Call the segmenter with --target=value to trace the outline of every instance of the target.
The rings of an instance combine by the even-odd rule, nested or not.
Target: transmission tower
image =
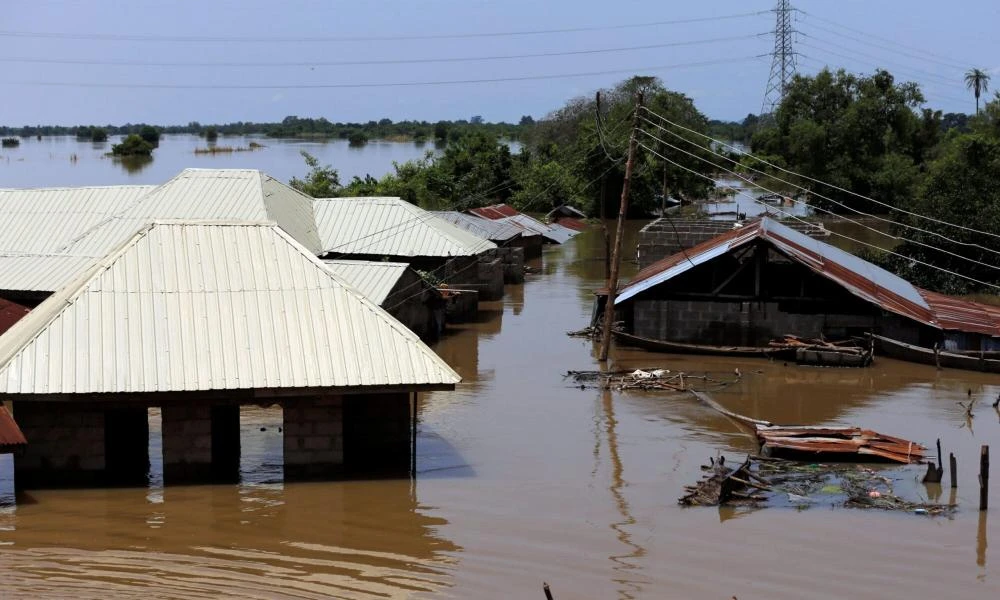
[[[772,113],[781,101],[796,70],[796,62],[792,44],[795,31],[792,27],[792,14],[794,10],[790,4],[790,0],[779,0],[774,10],[776,17],[776,24],[774,32],[775,40],[769,77],[764,97],[761,113],[766,114]]]

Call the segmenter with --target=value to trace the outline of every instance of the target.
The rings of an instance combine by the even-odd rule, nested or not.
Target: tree
[[[292,178],[289,183],[294,188],[314,198],[325,198],[336,197],[341,189],[339,174],[331,165],[322,166],[317,158],[303,150],[300,152],[310,170],[304,179]]]
[[[108,139],[108,135],[107,131],[103,128],[94,126],[90,128],[90,137],[91,141],[96,142],[106,142]]]
[[[136,134],[130,134],[121,143],[112,145],[112,155],[124,157],[133,156],[151,156],[154,148],[154,146]]]
[[[534,125],[535,121],[532,116],[528,115],[523,115],[520,119],[519,126],[524,127],[529,127]]]
[[[888,71],[878,71],[868,77],[824,69],[812,77],[796,76],[787,88],[785,97],[774,113],[773,124],[759,129],[752,138],[751,149],[755,154],[779,158],[778,164],[806,177],[775,173],[776,177],[813,189],[824,197],[815,196],[809,201],[823,210],[838,212],[858,210],[885,212],[877,205],[835,188],[840,188],[896,206],[912,196],[919,181],[920,168],[940,139],[941,111],[916,110],[925,99],[915,83],[897,83]],[[765,171],[761,163],[746,158],[746,166]],[[814,179],[826,182],[836,187],[815,184]]]
[[[976,114],[979,114],[979,102],[981,94],[988,92],[988,87],[990,79],[990,75],[986,72],[978,68],[972,68],[966,72],[965,77],[966,88],[972,90],[974,94],[976,102]]]
[[[145,124],[140,130],[139,135],[141,138],[149,143],[154,147],[158,147],[160,138],[160,132],[154,127]]]

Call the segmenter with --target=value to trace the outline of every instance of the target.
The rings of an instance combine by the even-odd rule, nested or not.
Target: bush
[[[206,141],[212,142],[217,141],[219,135],[217,129],[214,127],[209,127],[205,132]]]
[[[119,144],[112,145],[112,155],[117,156],[151,156],[154,146],[137,134],[130,134]]]
[[[19,146],[20,142],[18,138],[14,137],[2,138],[2,147],[6,148],[9,147],[15,147]]]
[[[139,136],[154,147],[158,147],[160,139],[160,132],[154,127],[146,125],[140,129]]]
[[[365,145],[368,141],[368,137],[361,131],[351,133],[348,137],[349,145],[352,146],[361,146]]]

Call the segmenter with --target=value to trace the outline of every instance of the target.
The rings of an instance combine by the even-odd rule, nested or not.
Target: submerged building
[[[475,290],[483,300],[497,300],[503,297],[503,266],[496,254],[497,244],[472,234],[410,203],[395,197],[358,197],[348,198],[316,199],[314,207],[323,258],[379,261],[383,260],[406,263],[416,270],[425,272],[430,280],[444,283],[451,287]]]
[[[432,286],[406,263],[324,259],[323,263],[333,272],[350,284],[370,300],[382,308],[425,341],[436,341],[445,327],[445,302],[440,291]]]
[[[1000,349],[1000,308],[938,294],[916,287],[909,282],[854,255],[795,230],[769,217],[762,217],[646,266],[619,291],[616,301],[616,319],[624,322],[626,332],[645,339],[725,346],[765,346],[772,340],[788,334],[809,338],[843,339],[870,333],[918,347],[981,351]]]
[[[217,222],[155,222],[139,227],[0,335],[0,400],[10,406],[29,444],[15,459],[15,485],[20,488],[80,485],[145,484],[149,465],[149,409],[158,408],[162,417],[162,446],[165,483],[231,481],[238,477],[240,451],[239,408],[246,405],[279,405],[283,410],[284,476],[286,480],[407,472],[413,455],[416,393],[453,388],[460,377],[412,332],[330,270],[304,245],[275,223]]]

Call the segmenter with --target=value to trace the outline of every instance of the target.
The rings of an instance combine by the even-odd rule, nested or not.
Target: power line
[[[930,52],[925,49],[915,46],[911,46],[880,36],[844,25],[818,15],[804,11],[800,9],[795,9],[806,17],[813,18],[858,34],[865,37],[853,37],[811,23],[810,26],[851,40],[855,42],[872,46],[903,54],[928,62],[934,62],[947,66],[963,69],[967,67],[968,62],[951,59],[946,62],[939,59],[943,57],[938,52]],[[915,56],[911,53],[907,53],[894,49],[891,45],[919,53],[925,56]],[[878,39],[887,42],[890,46],[881,45],[873,43],[869,39]]]
[[[988,252],[1000,255],[1000,250],[991,249],[972,242],[963,242],[946,236],[942,234],[873,214],[867,213],[812,190],[759,169],[746,165],[741,166],[759,174],[770,177],[777,181],[814,195],[859,215],[917,231],[940,238],[948,242],[963,246],[976,248]],[[855,223],[861,226],[891,238],[899,240],[904,240],[941,251],[992,268],[998,267],[953,253],[938,247],[900,236],[895,236],[860,223]],[[739,161],[699,145],[697,143],[643,117],[644,121],[667,133],[699,148],[707,151],[736,165],[742,165]],[[684,150],[663,142],[658,138],[651,136],[655,139],[690,155]],[[660,116],[666,122],[673,124],[672,122]]]
[[[813,40],[828,44],[838,49],[842,52],[847,52],[857,56],[853,57],[846,56],[826,47],[820,46],[807,42],[800,42],[801,45],[810,48],[845,58],[856,60],[860,57],[890,66],[898,67],[903,64],[890,60],[885,60],[880,57],[843,46],[834,42],[825,39],[803,34],[811,40]],[[937,79],[946,84],[953,85],[961,81],[960,77],[952,78],[918,68],[904,65],[903,68],[912,73],[923,73],[922,77]]]
[[[646,109],[647,112],[676,127],[707,139],[732,150],[739,152],[743,155],[787,174],[805,179],[874,203],[881,206],[912,216],[970,232],[989,236],[1000,239],[1000,234],[990,232],[952,223],[896,207],[891,205],[809,176],[800,174],[779,166],[731,145],[669,120],[664,117]]]
[[[975,279],[923,261],[888,250],[835,231],[829,230],[831,234],[874,249],[891,254],[913,263],[920,264],[933,269],[989,287],[1000,290],[1000,286]],[[714,182],[713,178],[686,167],[662,155],[644,144],[640,143],[641,147],[669,163],[684,170]],[[747,193],[737,189],[737,193],[747,196],[754,202],[763,206],[769,210],[772,208],[776,211],[800,222],[811,225],[808,221],[775,207],[769,207],[766,203]],[[769,193],[775,193],[755,183],[749,182],[753,185]]]
[[[315,84],[217,84],[149,84],[74,82],[16,81],[4,82],[10,85],[86,88],[162,89],[232,90],[279,89],[349,89],[454,85],[511,82],[560,79],[665,70],[745,62],[760,58],[760,56],[745,56],[745,57],[710,60],[696,62],[573,73],[457,80],[361,83]]]
[[[907,241],[914,244],[938,251],[981,266],[1000,271],[1000,266],[990,264],[935,246],[900,236],[893,235],[887,232],[882,231],[855,220],[837,214],[830,210],[814,206],[793,197],[792,200],[819,211],[835,216],[885,237],[899,241]],[[696,155],[672,144],[668,143],[644,130],[640,130],[640,132],[665,145],[704,162],[719,170],[738,177],[738,173],[721,166],[705,158]],[[801,189],[805,189],[780,179],[775,179]],[[771,193],[776,193],[763,187],[758,185],[762,189]],[[643,119],[647,122],[653,124],[647,119]],[[841,204],[834,201],[826,198],[834,203]]]
[[[626,52],[684,46],[699,45],[759,38],[767,33],[759,33],[697,40],[689,40],[645,45],[564,51],[482,56],[471,56],[401,59],[378,59],[331,61],[320,60],[312,61],[266,62],[205,62],[149,61],[94,59],[20,57],[0,57],[0,63],[50,64],[143,67],[224,68],[270,68],[344,66],[361,66],[448,63],[491,61],[571,56]]]
[[[0,37],[108,41],[162,42],[181,43],[195,42],[200,43],[314,43],[341,42],[412,41],[427,40],[460,39],[544,35],[646,28],[745,18],[766,14],[771,11],[756,11],[744,13],[696,18],[650,21],[638,23],[551,29],[487,32],[403,35],[315,36],[172,36],[125,34],[47,32],[39,31],[0,31]]]
[[[921,91],[927,101],[935,100],[940,101],[945,100],[957,103],[966,103],[967,99],[940,93],[931,88],[932,85],[940,86],[945,84],[932,81],[930,85],[922,84]],[[807,55],[800,54],[800,58],[824,68],[829,68],[830,64],[829,62],[817,59]],[[905,75],[914,79],[921,79],[921,76],[916,75],[903,70],[893,68],[893,74],[900,74]],[[832,51],[827,51],[831,54],[852,61],[859,63],[865,62],[864,60],[854,57],[839,54]],[[877,62],[872,62],[873,68],[881,68],[881,65]],[[950,82],[948,85],[954,86],[956,82]],[[865,73],[858,71],[858,75],[864,75]],[[808,44],[804,43],[801,45],[812,47]]]

